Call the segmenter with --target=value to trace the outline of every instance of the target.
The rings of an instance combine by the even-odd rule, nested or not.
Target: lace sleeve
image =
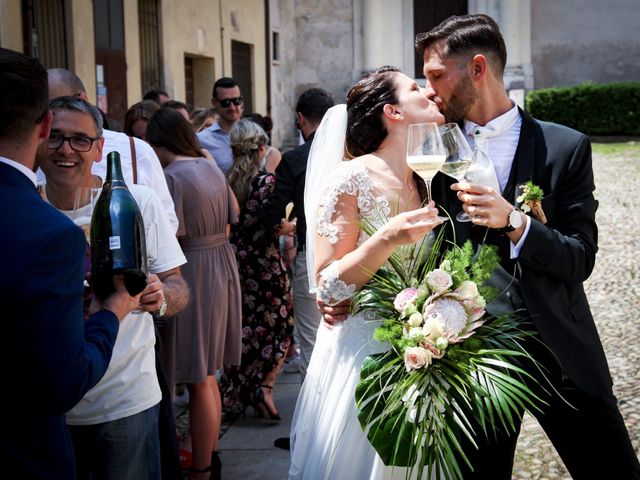
[[[339,278],[338,262],[334,261],[319,273],[321,280],[320,285],[310,292],[315,293],[323,302],[329,305],[334,305],[354,296],[356,288],[354,284],[348,285]]]
[[[311,291],[328,304],[336,304],[355,295],[356,286],[346,284],[340,277],[340,258],[357,248],[360,236],[360,216],[368,211],[373,203],[371,182],[362,163],[357,161],[349,161],[339,164],[326,186],[317,211],[315,261],[317,287]]]

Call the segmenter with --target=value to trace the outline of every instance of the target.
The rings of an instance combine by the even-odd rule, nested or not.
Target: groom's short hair
[[[506,65],[507,55],[505,43],[498,26],[494,19],[484,14],[451,16],[429,31],[416,36],[415,44],[417,52],[422,56],[425,50],[438,44],[443,47],[443,55],[450,56],[470,57],[478,53],[484,54],[492,64],[497,73],[503,74]]]

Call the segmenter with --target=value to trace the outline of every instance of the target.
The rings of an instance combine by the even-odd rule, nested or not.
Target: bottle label
[[[120,236],[112,236],[110,237],[109,238],[109,249],[112,250],[121,249]]]

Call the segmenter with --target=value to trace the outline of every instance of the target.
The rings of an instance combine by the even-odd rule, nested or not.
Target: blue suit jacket
[[[3,413],[2,430],[0,437],[0,462],[4,472],[14,472],[21,478],[72,479],[76,477],[73,450],[64,416],[103,375],[110,360],[118,329],[118,321],[113,313],[103,310],[84,322],[82,301],[85,242],[83,233],[71,221],[40,198],[32,182],[22,172],[0,162],[0,314],[2,329],[0,340],[0,377],[5,386],[4,393],[0,398],[0,409]]]

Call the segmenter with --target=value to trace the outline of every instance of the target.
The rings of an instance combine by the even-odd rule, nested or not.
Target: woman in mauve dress
[[[192,467],[189,472],[192,479],[220,478],[220,461],[216,453],[221,421],[221,396],[214,373],[224,367],[241,364],[241,303],[238,267],[233,249],[228,240],[228,226],[237,220],[235,199],[224,175],[215,162],[203,158],[195,135],[189,122],[178,112],[169,108],[162,108],[150,120],[147,128],[146,139],[153,147],[163,167],[179,223],[177,235],[187,260],[181,271],[191,290],[191,303],[174,318],[163,334],[167,370],[172,383],[186,383],[189,393],[189,411],[192,446]]]

